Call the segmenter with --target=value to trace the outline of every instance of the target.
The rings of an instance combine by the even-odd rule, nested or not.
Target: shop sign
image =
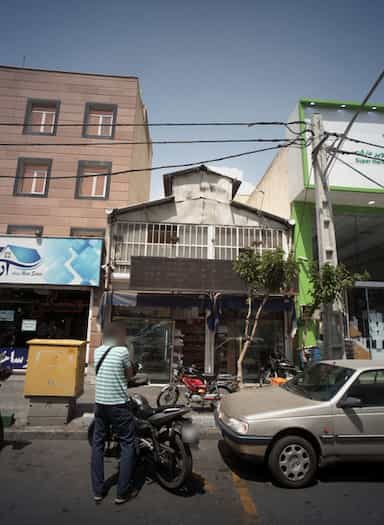
[[[15,315],[15,311],[13,310],[0,310],[0,322],[13,322],[14,320]]]
[[[28,350],[26,347],[17,348],[1,347],[0,345],[0,353],[5,352],[6,355],[5,360],[5,364],[9,365],[15,370],[24,370],[27,368]]]
[[[31,332],[35,332],[37,328],[37,320],[29,319],[23,319],[22,321],[22,325],[21,330],[25,332],[29,331]]]
[[[0,284],[25,284],[98,286],[100,281],[100,270],[102,251],[102,239],[70,238],[39,238],[0,236]]]
[[[347,165],[337,161],[329,174],[329,185],[338,188],[366,190],[377,190],[378,186],[374,181],[383,184],[384,149],[383,145],[384,127],[384,114],[380,112],[362,112],[352,127],[351,138],[358,138],[370,144],[370,147],[346,140],[343,144],[342,149],[351,153],[341,158],[357,170],[363,170],[367,177],[363,177]],[[308,126],[313,112],[321,112],[325,132],[343,134],[347,125],[354,114],[355,110],[329,108],[305,107],[305,119]],[[306,150],[308,166],[311,166],[312,152],[311,145]],[[325,145],[331,147],[335,139],[334,135],[330,136]],[[355,151],[359,155],[352,155]]]

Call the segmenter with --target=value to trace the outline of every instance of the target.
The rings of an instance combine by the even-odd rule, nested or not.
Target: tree
[[[245,321],[244,338],[237,364],[237,374],[240,385],[243,383],[243,362],[254,338],[255,338],[258,326],[264,308],[267,303],[269,298],[272,293],[291,293],[298,274],[298,266],[292,252],[286,257],[284,252],[281,248],[274,251],[265,251],[261,254],[256,253],[256,251],[250,249],[242,252],[233,264],[234,270],[246,284],[248,289],[248,297],[247,299],[248,309]],[[256,312],[254,310],[257,302]]]
[[[343,264],[339,264],[335,266],[326,262],[320,269],[316,261],[311,261],[310,268],[309,279],[312,285],[312,310],[314,311],[324,305],[340,304],[345,312],[345,292],[354,286],[356,281],[366,281],[370,278],[368,272],[361,273],[353,273]]]
[[[345,265],[339,263],[336,267],[326,262],[319,270],[318,264],[314,261],[310,264],[310,273],[309,277],[312,285],[312,307],[313,311],[319,308],[323,305],[339,303],[345,311],[345,292],[354,286],[356,281],[364,281],[369,279],[369,274],[365,272],[361,274],[351,272]]]

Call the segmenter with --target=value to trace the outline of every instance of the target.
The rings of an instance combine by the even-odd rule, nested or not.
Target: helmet
[[[140,417],[148,417],[153,411],[153,410],[148,401],[143,395],[139,394],[135,394],[131,396],[131,400],[133,407],[133,412],[135,413]]]

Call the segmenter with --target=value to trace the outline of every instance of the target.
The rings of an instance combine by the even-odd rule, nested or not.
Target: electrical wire
[[[93,174],[88,174],[74,175],[50,177],[50,181],[53,180],[77,179],[88,178],[98,176],[115,176],[130,173],[157,171],[157,170],[190,167],[217,162],[247,156],[267,151],[276,150],[293,146],[297,146],[302,147],[302,144],[298,144],[296,138],[289,143],[279,144],[272,146],[224,156],[187,163],[162,165],[149,168],[136,168],[112,172],[98,173],[97,175]],[[32,176],[28,177],[19,177],[24,180],[33,179],[46,179],[46,176]],[[15,179],[15,176],[0,175],[0,179]]]
[[[38,142],[30,143],[0,143],[0,147],[49,147],[100,146],[105,147],[123,145],[150,145],[154,144],[158,145],[205,144],[212,144],[221,143],[225,144],[230,143],[274,143],[289,142],[293,139],[283,138],[259,138],[257,139],[206,139],[178,140],[155,140],[150,142],[146,141],[128,141],[92,142],[55,143],[57,142],[45,143]],[[303,141],[304,146],[307,140],[301,137],[301,138],[297,139]]]
[[[380,144],[374,143],[360,139],[349,137],[345,137],[345,140],[359,144],[367,145],[373,147],[384,149],[384,144]],[[343,134],[335,133],[330,133],[326,132],[324,133],[328,136],[341,137],[342,135]]]
[[[331,153],[339,153],[345,155],[351,155],[371,160],[384,163],[384,158],[370,156],[363,153],[354,151],[339,150],[335,149],[327,150]]]
[[[358,169],[342,159],[338,157],[334,154],[330,153],[337,161],[345,165],[354,171],[367,180],[381,188],[384,189],[384,185],[372,178],[367,175]]]
[[[336,147],[336,152],[340,149],[343,143],[346,139],[348,134],[359,115],[365,108],[366,104],[376,89],[384,78],[384,70],[383,70],[373,84],[362,102],[353,115],[351,119],[347,125],[344,132],[341,137]],[[327,164],[324,172],[324,176],[327,177],[327,173],[331,170],[331,166],[335,159],[331,159],[331,161]],[[336,138],[332,145],[332,149],[335,145],[337,140]]]
[[[115,123],[111,124],[111,128],[122,127],[173,127],[222,126],[244,126],[248,127],[261,126],[283,126],[288,128],[293,125],[298,125],[302,124],[306,125],[306,121],[291,121],[287,122],[281,121],[270,121],[224,122],[168,122],[160,123],[162,122],[148,123]],[[84,127],[84,123],[57,123],[54,127]],[[25,127],[25,123],[4,122],[0,122],[0,126],[5,127]],[[307,132],[311,133],[311,130],[291,131],[295,134],[303,134],[303,132]],[[85,127],[89,128],[98,126],[98,124],[92,124],[94,125],[87,124]]]

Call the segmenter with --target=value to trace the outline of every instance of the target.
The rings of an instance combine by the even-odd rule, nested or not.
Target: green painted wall
[[[312,243],[314,220],[314,205],[311,203],[297,202],[293,202],[292,207],[292,217],[295,221],[294,238],[295,255],[299,263],[299,285],[297,305],[297,314],[300,319],[300,307],[311,303],[311,284],[309,278],[309,267],[313,257],[313,250]],[[300,322],[298,333],[299,345],[311,346],[316,344],[316,329],[315,322],[311,321],[307,321],[303,327]]]

